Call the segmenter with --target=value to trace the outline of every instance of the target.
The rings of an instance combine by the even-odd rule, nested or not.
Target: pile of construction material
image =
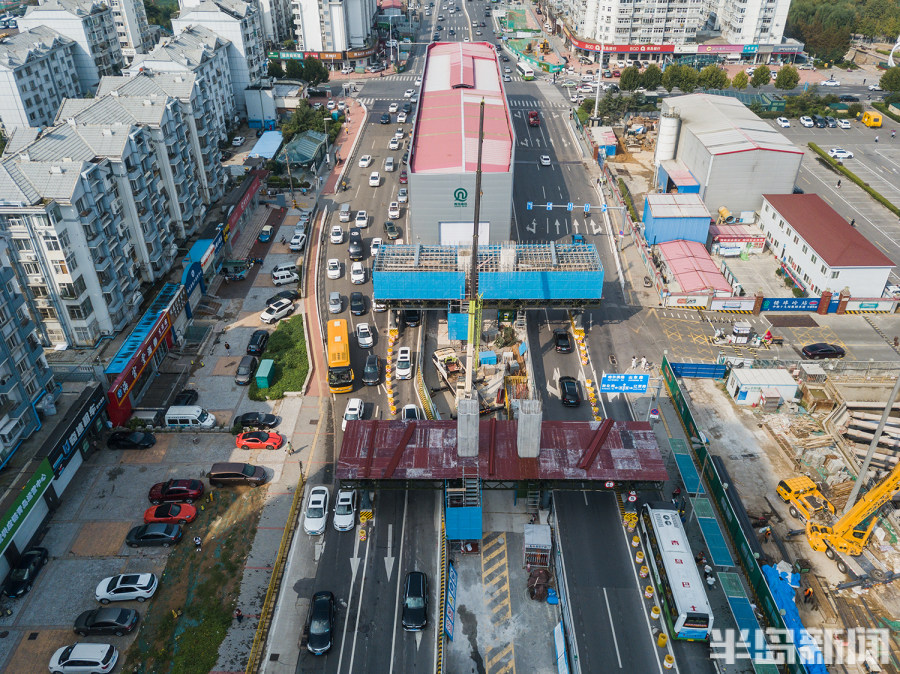
[[[837,429],[854,455],[861,461],[865,457],[881,418],[882,414],[875,404],[856,402],[847,402],[838,410],[833,420]],[[888,418],[872,459],[872,467],[891,470],[900,457],[900,416],[895,416],[896,412],[892,410],[892,414]]]
[[[845,461],[833,437],[824,431],[816,419],[807,415],[771,414],[764,417],[764,424],[773,438],[791,459],[806,471],[817,473],[823,482],[830,487],[851,479]]]

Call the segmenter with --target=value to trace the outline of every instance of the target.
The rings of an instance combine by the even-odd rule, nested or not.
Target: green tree
[[[655,90],[660,86],[663,74],[660,68],[655,63],[651,63],[641,75],[641,86],[648,90]]]
[[[283,41],[283,46],[285,50],[294,50],[296,46],[296,42],[292,39],[288,39]]]
[[[724,89],[728,87],[728,78],[727,73],[715,64],[711,64],[703,68],[699,73],[698,82],[699,87],[705,89]]]
[[[884,91],[895,93],[896,92],[900,92],[900,65],[887,70],[882,76],[879,84]]]
[[[699,77],[699,71],[690,66],[682,66],[679,76],[677,86],[682,91],[686,93],[691,93],[697,88]]]
[[[285,78],[285,73],[279,61],[275,60],[270,60],[268,63],[268,76],[275,78]]]
[[[289,59],[285,70],[287,78],[295,80],[301,80],[305,79],[304,66],[301,61],[294,59]]]
[[[160,25],[168,31],[172,30],[171,18],[173,14],[178,12],[179,8],[177,0],[152,0],[144,3],[148,22],[153,25]]]
[[[770,69],[764,65],[760,65],[755,68],[752,76],[750,80],[750,86],[757,88],[769,83],[772,81]]]
[[[307,58],[304,62],[304,76],[309,85],[314,87],[329,80],[329,72],[322,62],[314,58]]]
[[[662,74],[661,84],[666,91],[670,93],[677,86],[681,76],[681,71],[684,66],[678,65],[669,65]]]
[[[739,71],[734,77],[731,82],[731,86],[739,91],[747,88],[749,83],[749,79],[745,71]]]
[[[794,66],[783,66],[779,71],[774,82],[774,86],[778,89],[784,91],[793,89],[799,84],[799,72]]]
[[[630,66],[621,71],[619,86],[622,90],[632,91],[640,86],[641,82],[641,77],[640,70],[636,67]]]
[[[857,0],[794,0],[791,4],[785,29],[786,36],[795,38],[804,43],[807,51],[818,58],[829,61],[841,59],[848,51],[854,26],[857,22]],[[881,3],[885,7],[897,3]]]

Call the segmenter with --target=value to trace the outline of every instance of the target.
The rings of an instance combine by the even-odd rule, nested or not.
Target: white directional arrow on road
[[[393,542],[392,532],[393,526],[392,524],[388,524],[387,550],[388,554],[384,558],[387,577],[389,582],[391,580],[392,572],[395,559],[392,552]]]
[[[554,222],[556,230],[556,235],[558,236],[560,233],[560,226],[561,224],[559,220],[558,219]]]
[[[526,229],[532,233],[536,233],[536,230],[537,222],[534,218],[531,225],[526,225]]]
[[[554,368],[553,376],[552,379],[547,382],[547,387],[548,393],[555,397],[559,397],[559,391],[558,387],[551,385],[551,382],[558,382],[559,376],[559,368]]]
[[[358,525],[356,528],[356,532],[354,550],[353,556],[350,560],[352,577],[351,584],[354,581],[357,574],[360,561],[361,561],[358,553],[360,541],[359,531],[363,525]]]

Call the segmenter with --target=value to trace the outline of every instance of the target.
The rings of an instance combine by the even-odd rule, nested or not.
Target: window
[[[808,246],[804,244],[802,247],[802,251],[805,255],[808,251]]]
[[[88,297],[79,305],[67,306],[67,310],[70,317],[74,320],[84,320],[90,317],[93,312],[92,305],[90,297]]]
[[[811,257],[811,261],[814,265],[817,261],[817,257],[814,253]]]
[[[56,274],[68,275],[69,271],[65,260],[52,260],[51,262],[53,269]]]
[[[836,279],[839,278],[840,272],[838,271],[833,271],[831,274],[830,278],[832,279]]]
[[[75,339],[78,344],[92,344],[96,338],[94,326],[89,327],[75,327],[74,329]]]
[[[799,237],[795,235],[793,238],[793,241],[795,245],[799,243]]]
[[[60,241],[56,236],[48,235],[44,237],[44,244],[45,248],[49,251],[57,251],[61,250]]]
[[[828,269],[826,265],[822,265],[820,268],[820,270],[823,275],[827,275],[828,271]]]
[[[68,250],[70,247],[71,241],[70,243],[70,238],[67,231],[64,231],[59,234],[59,243],[63,250]]]
[[[24,271],[26,275],[40,275],[40,270],[38,264],[31,262],[24,262],[22,265]]]
[[[38,308],[38,313],[42,319],[49,320],[56,320],[57,317],[55,309],[47,307]],[[60,339],[57,341],[62,341],[62,336],[60,332]]]
[[[13,238],[13,244],[18,251],[31,251],[33,250],[31,242],[29,239],[17,238]]]
[[[44,285],[36,285],[32,286],[29,286],[33,296],[36,298],[45,298],[49,296],[48,288]]]

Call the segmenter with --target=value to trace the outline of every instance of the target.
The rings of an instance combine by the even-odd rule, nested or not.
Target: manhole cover
[[[270,654],[270,662],[277,662],[279,658],[280,655],[276,653],[272,653],[274,654]]]
[[[36,640],[39,634],[38,632],[33,632],[28,635],[28,640]]]
[[[309,425],[317,425],[318,421],[318,419],[312,419],[311,421],[310,419]]]

